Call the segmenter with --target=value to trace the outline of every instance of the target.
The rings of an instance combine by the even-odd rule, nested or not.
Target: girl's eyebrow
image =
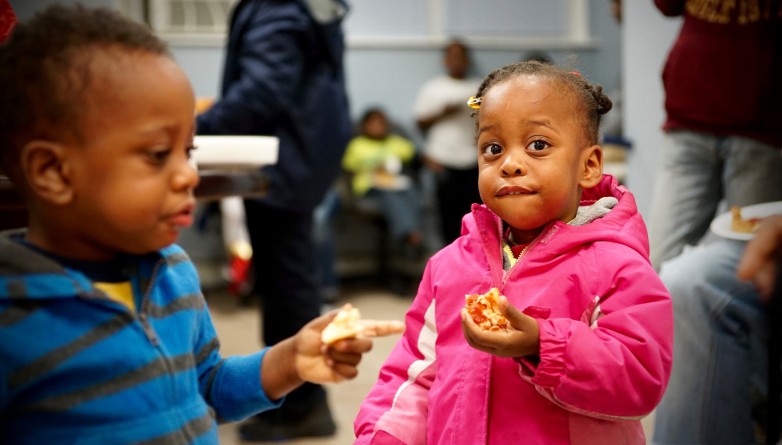
[[[529,120],[528,119],[527,124],[533,126],[543,126],[551,129],[554,130],[554,128],[549,120]]]

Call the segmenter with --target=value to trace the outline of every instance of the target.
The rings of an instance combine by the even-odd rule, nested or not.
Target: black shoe
[[[251,419],[239,426],[239,434],[242,440],[253,442],[280,442],[305,437],[329,437],[336,434],[336,425],[333,420],[327,403],[325,401],[313,407],[311,411],[299,419],[291,420],[274,420],[274,416],[258,416]]]

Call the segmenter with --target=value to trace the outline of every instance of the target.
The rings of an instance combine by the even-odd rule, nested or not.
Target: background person
[[[478,172],[474,149],[474,124],[470,117],[470,110],[464,106],[465,97],[471,96],[480,84],[480,80],[469,76],[470,60],[469,48],[459,40],[452,40],[444,47],[443,60],[446,73],[424,82],[415,99],[413,112],[418,127],[425,136],[425,145],[422,156],[423,165],[435,175],[437,205],[441,235],[444,243],[448,244],[460,236],[461,230],[461,218],[470,211],[471,204],[481,202],[476,185]]]
[[[710,445],[750,443],[763,443],[767,415],[764,408],[767,396],[769,323],[767,301],[770,296],[782,249],[782,215],[764,219],[754,239],[749,242],[727,239],[718,239],[706,245],[689,250],[663,266],[660,276],[670,291],[674,305],[675,321],[674,363],[668,390],[655,414],[654,444],[659,445],[688,443]]]
[[[347,11],[347,5],[341,0],[311,1],[240,0],[233,12],[227,45],[221,95],[209,110],[198,116],[197,133],[208,135],[271,135],[279,138],[279,161],[264,169],[270,180],[270,189],[266,198],[245,200],[245,213],[253,255],[254,293],[260,296],[263,343],[272,345],[290,336],[319,314],[321,308],[313,239],[313,209],[320,203],[340,172],[340,162],[352,130],[345,88],[343,62],[344,44],[341,23]],[[244,440],[279,440],[333,435],[336,429],[323,386],[306,383],[290,394],[281,409],[257,416],[239,429]]]
[[[665,16],[684,16],[678,37],[669,52],[663,73],[666,118],[663,128],[666,134],[661,166],[655,181],[650,233],[652,263],[658,271],[663,263],[681,253],[685,245],[696,245],[706,233],[722,202],[726,208],[782,200],[782,82],[782,18],[779,1],[758,2],[756,9],[743,2],[729,3],[692,0],[655,0],[655,5]]]
[[[342,162],[343,168],[352,175],[351,181],[352,193],[360,199],[368,199],[378,202],[378,206],[388,224],[391,237],[394,242],[419,250],[422,245],[421,212],[418,193],[409,170],[416,157],[415,147],[411,141],[399,135],[390,133],[389,123],[385,112],[379,108],[370,108],[363,115],[360,121],[360,133],[350,141]]]

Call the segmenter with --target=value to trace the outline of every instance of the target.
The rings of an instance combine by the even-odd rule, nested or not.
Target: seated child
[[[377,383],[363,402],[355,422],[356,444],[601,444],[646,444],[640,419],[651,412],[663,396],[671,367],[673,318],[670,296],[649,263],[647,231],[630,192],[602,173],[601,147],[597,143],[600,117],[612,107],[601,88],[558,66],[531,61],[511,64],[490,73],[470,100],[477,122],[478,186],[484,205],[475,204],[463,221],[463,236],[430,258],[416,297],[406,316],[406,331],[382,367]],[[505,329],[483,330],[465,309],[465,295],[486,293],[492,288],[499,289],[499,313],[510,322]]]
[[[413,186],[411,178],[403,173],[403,167],[413,161],[415,154],[415,148],[412,142],[398,135],[389,132],[389,125],[385,112],[379,108],[369,108],[360,120],[360,134],[351,140],[342,161],[343,168],[352,174],[352,190],[356,196],[376,201],[389,226],[390,235],[394,240],[417,246],[422,243],[420,205],[416,190]]]
[[[29,228],[0,234],[0,433],[3,443],[42,444],[218,443],[217,421],[234,421],[280,405],[285,395],[304,382],[335,382],[355,377],[362,354],[370,350],[371,340],[365,337],[339,341],[328,347],[321,342],[321,331],[336,316],[333,312],[313,320],[294,336],[254,354],[223,358],[193,263],[174,242],[182,229],[192,224],[198,174],[190,162],[194,130],[194,95],[188,80],[163,43],[146,28],[107,9],[54,5],[18,26],[0,50],[0,165],[20,190],[30,211]],[[372,335],[398,332],[402,327],[392,322],[371,322]]]

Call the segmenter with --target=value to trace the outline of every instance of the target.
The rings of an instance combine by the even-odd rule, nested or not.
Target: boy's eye
[[[486,155],[498,155],[502,153],[502,147],[496,144],[489,144],[483,147],[483,154]]]
[[[189,145],[191,146],[186,147],[186,154],[188,159],[191,159],[193,155],[193,151],[197,149],[198,147],[194,145]]]
[[[148,152],[148,156],[151,161],[155,164],[159,164],[163,163],[170,157],[171,153],[171,149],[160,149],[158,150],[152,150]]]
[[[550,145],[546,142],[542,140],[534,140],[527,148],[533,151],[539,151],[543,150],[549,146]]]

